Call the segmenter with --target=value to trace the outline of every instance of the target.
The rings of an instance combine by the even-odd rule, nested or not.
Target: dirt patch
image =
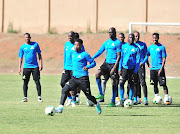
[[[59,35],[44,35],[32,34],[32,41],[38,42],[42,51],[43,60],[44,64],[44,69],[41,74],[61,74],[61,73],[63,69],[63,60],[64,44],[67,40],[67,34]],[[23,34],[5,34],[1,33],[0,36],[0,73],[13,73],[13,74],[18,72],[18,55],[20,46],[24,43],[24,41]],[[166,75],[169,76],[180,77],[180,69],[179,71],[180,65],[180,35],[160,35],[160,42],[166,47],[167,55],[168,55],[165,68],[166,68]],[[107,33],[100,33],[98,34],[84,34],[80,35],[80,38],[82,38],[84,42],[85,50],[92,56],[96,53],[103,43],[105,41],[109,38]],[[96,73],[95,72],[102,63],[105,55],[101,55],[100,57],[96,59],[97,66],[89,71],[92,74]],[[152,35],[150,34],[144,34],[144,39],[147,45],[148,46],[152,44]],[[149,69],[147,69],[148,74],[149,73]],[[127,39],[127,33],[126,35],[126,41]]]

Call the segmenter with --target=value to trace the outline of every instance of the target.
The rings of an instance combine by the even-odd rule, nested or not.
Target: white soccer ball
[[[172,98],[173,97],[169,96],[169,101],[171,105],[172,103]],[[165,97],[164,100],[165,105],[167,100]]]
[[[53,116],[55,113],[55,108],[52,106],[47,106],[45,109],[45,114],[51,116]]]
[[[90,100],[87,99],[87,105],[90,106],[94,106],[94,103]]]
[[[155,98],[154,96],[153,103],[156,104],[162,104],[162,97],[160,96],[156,96]]]
[[[131,109],[133,105],[133,104],[132,100],[128,99],[126,100],[125,100],[124,104],[124,108],[129,109]]]

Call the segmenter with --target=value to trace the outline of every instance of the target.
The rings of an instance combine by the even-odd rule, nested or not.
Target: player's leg
[[[103,75],[102,81],[101,82],[103,94],[105,95],[106,85],[107,82],[109,78],[109,75]],[[102,99],[100,99],[99,102],[104,102],[104,98]]]
[[[165,96],[166,104],[169,105],[170,105],[169,96],[168,92],[168,88],[166,84],[166,81],[165,70],[163,69],[160,75],[159,77],[158,75],[158,78],[160,86],[163,86],[163,88]]]
[[[74,78],[73,78],[69,80],[62,89],[61,97],[60,101],[60,105],[56,108],[55,107],[56,112],[61,113],[62,113],[64,104],[66,100],[68,94],[70,93],[68,92],[74,89],[76,89],[78,84],[77,85],[77,80]]]
[[[63,70],[63,71],[60,84],[62,88],[64,87],[67,82],[71,79],[72,75],[70,70]],[[72,97],[70,93],[68,93],[67,97],[68,95],[68,100],[66,106],[69,106],[70,105],[72,101]]]
[[[154,85],[154,91],[155,97],[159,96],[158,82],[158,71],[156,70],[150,70],[150,84],[153,85]]]
[[[43,102],[41,98],[41,89],[40,78],[40,74],[39,67],[35,68],[33,68],[32,71],[33,79],[36,85],[36,87],[38,95],[38,100],[39,102]]]
[[[115,101],[117,94],[118,86],[118,82],[117,82],[119,78],[118,75],[118,67],[117,67],[114,73],[111,77],[112,90],[112,94],[111,103],[107,106],[110,107],[114,107],[115,105]],[[108,69],[109,67],[109,73],[111,70],[114,66],[114,64],[109,64]]]
[[[139,70],[140,71],[139,74],[140,84],[142,85],[144,96],[144,104],[147,105],[148,105],[148,95],[146,94],[148,94],[146,81],[145,68],[145,64],[142,69],[141,67]]]
[[[137,96],[138,92],[139,88],[138,90],[139,78],[139,73],[137,73],[137,79],[136,77],[137,81],[138,82],[134,82],[134,105],[137,105],[138,103]]]
[[[81,89],[84,93],[88,100],[92,101],[95,105],[96,107],[96,111],[97,109],[98,114],[101,114],[101,108],[99,104],[99,102],[97,102],[95,97],[91,95],[90,83],[89,78],[88,76],[83,76],[85,77],[81,77],[78,81],[78,84]]]
[[[134,85],[137,85],[137,77],[135,78],[133,77],[134,71],[134,69],[128,69],[128,76],[129,90],[129,99],[132,100],[133,100],[134,92]]]
[[[23,74],[22,78],[24,82],[23,84],[23,88],[24,98],[22,101],[23,102],[28,102],[27,96],[28,86],[29,81],[31,73],[31,70],[27,68],[23,68]]]
[[[120,98],[120,102],[115,105],[119,105],[123,106],[124,100],[124,85],[128,77],[127,70],[128,69],[122,68],[121,72],[122,74],[122,78],[120,75],[119,85],[120,83],[119,90]]]

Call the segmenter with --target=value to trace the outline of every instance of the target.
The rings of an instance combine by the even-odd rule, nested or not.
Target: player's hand
[[[120,69],[118,72],[119,76],[123,75],[122,74],[122,71]]]
[[[43,70],[43,66],[39,65],[39,71],[42,71]]]
[[[20,76],[21,74],[21,70],[20,68],[18,72],[19,74]]]
[[[115,68],[113,67],[110,72],[110,76],[114,74],[115,70]]]
[[[141,61],[140,66],[140,68],[144,65]]]
[[[162,67],[158,72],[159,77],[162,71]]]
[[[84,68],[83,66],[83,70],[86,71],[89,69],[85,66]]]

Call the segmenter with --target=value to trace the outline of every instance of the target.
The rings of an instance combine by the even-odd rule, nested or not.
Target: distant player
[[[99,92],[100,94],[95,98],[98,99],[104,99],[104,95],[102,90],[101,81],[101,75],[103,75],[107,77],[104,79],[109,80],[107,79],[111,78],[112,86],[112,96],[111,103],[107,106],[110,107],[114,107],[115,105],[115,99],[117,94],[118,78],[118,67],[120,59],[120,53],[121,51],[120,46],[120,42],[116,37],[116,29],[113,27],[109,29],[109,36],[110,38],[105,42],[103,44],[96,54],[93,56],[93,60],[94,59],[98,57],[105,51],[105,56],[106,54],[105,61],[100,67],[96,73],[96,82],[98,86]]]
[[[134,104],[139,104],[137,103],[141,104],[141,86],[142,86],[144,94],[144,105],[148,105],[147,92],[146,77],[145,65],[144,65],[140,67],[138,71],[137,80],[138,78],[137,85],[135,88],[134,97]],[[145,43],[141,41],[139,41],[140,37],[140,33],[136,31],[134,32],[135,40],[136,41],[134,41],[136,45],[140,48],[140,62],[144,62],[143,61],[146,55],[147,51],[147,47]],[[149,67],[149,63],[147,60],[147,64]]]
[[[63,109],[63,104],[64,106],[65,101],[70,90],[76,90],[78,86],[82,90],[87,98],[88,99],[92,101],[96,106],[96,111],[97,109],[98,114],[101,114],[101,108],[99,104],[96,100],[94,96],[91,95],[90,84],[88,72],[88,69],[93,68],[96,64],[95,62],[87,52],[81,50],[83,42],[81,39],[77,39],[75,42],[75,46],[74,47],[75,51],[72,52],[72,56],[73,76],[65,85],[62,90],[61,98],[60,103],[60,105],[56,108],[56,112],[61,113],[62,113]],[[91,64],[87,65],[87,63],[88,62]]]
[[[170,105],[169,99],[168,88],[166,84],[166,79],[164,66],[165,66],[166,59],[167,55],[165,47],[161,44],[159,42],[159,34],[157,33],[153,33],[153,44],[150,46],[148,48],[147,54],[144,60],[141,64],[141,66],[145,65],[146,61],[147,61],[149,56],[151,56],[151,61],[150,76],[150,80],[153,81],[155,97],[158,96],[159,96],[158,83],[159,81],[159,85],[162,86],[163,86],[166,102],[167,105]]]
[[[25,59],[23,70],[23,74],[22,78],[24,81],[23,88],[24,96],[24,100],[23,98],[22,102],[28,102],[27,95],[28,85],[28,81],[29,83],[31,72],[33,76],[33,79],[35,82],[37,90],[38,96],[38,100],[39,102],[43,102],[43,100],[41,98],[41,91],[40,76],[40,72],[43,68],[43,64],[41,52],[40,48],[37,42],[31,42],[31,37],[29,33],[25,33],[24,35],[25,43],[20,47],[19,56],[19,75],[21,75],[21,68],[23,60],[23,55]],[[37,55],[38,53],[39,65],[38,64],[37,59]]]
[[[128,39],[128,43],[127,43],[123,45],[122,44],[121,60],[119,64],[119,76],[122,76],[122,79],[120,79],[120,89],[119,87],[120,93],[120,102],[123,107],[124,95],[124,85],[126,81],[127,80],[128,80],[129,88],[129,99],[133,100],[134,83],[135,84],[137,84],[137,73],[139,68],[140,58],[140,51],[138,47],[134,44],[134,34],[129,34]]]

